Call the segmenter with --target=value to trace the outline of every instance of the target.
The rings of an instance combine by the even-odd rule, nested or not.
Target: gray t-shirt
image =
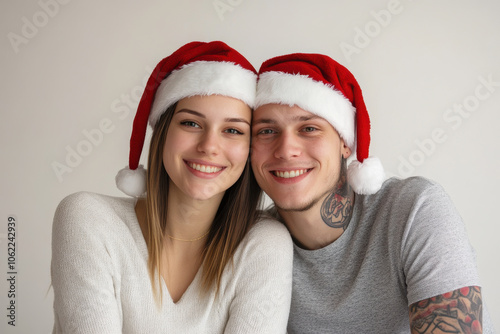
[[[480,286],[473,250],[468,240],[463,222],[448,196],[440,186],[424,178],[416,177],[403,180],[389,179],[375,195],[356,195],[353,215],[350,224],[342,236],[330,245],[318,250],[305,250],[295,245],[294,258],[292,304],[287,333],[410,333],[408,307],[415,302],[467,286]],[[485,333],[493,333],[490,317],[483,317],[483,328]]]

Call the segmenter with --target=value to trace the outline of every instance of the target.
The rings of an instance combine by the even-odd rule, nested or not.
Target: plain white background
[[[63,197],[75,191],[84,190],[121,196],[114,183],[115,173],[127,164],[129,139],[133,117],[145,80],[158,61],[189,41],[223,40],[241,52],[258,68],[264,59],[290,52],[315,52],[327,54],[352,70],[361,85],[372,121],[372,153],[381,159],[389,176],[423,175],[441,183],[449,193],[466,223],[470,241],[476,250],[478,267],[483,283],[483,296],[496,327],[500,329],[500,288],[498,284],[500,247],[498,218],[500,150],[497,127],[500,122],[500,63],[499,22],[500,5],[499,1],[429,0],[312,1],[222,0],[121,1],[42,0],[38,1],[1,1],[0,6],[0,30],[2,35],[0,57],[1,154],[0,249],[1,280],[0,287],[1,333],[50,333],[53,321],[50,281],[51,224],[55,208]],[[10,215],[16,216],[16,327],[8,325],[9,290],[7,260],[7,220]]]

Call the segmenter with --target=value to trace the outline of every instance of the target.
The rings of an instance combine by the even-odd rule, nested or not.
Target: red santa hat
[[[357,160],[352,161],[348,168],[348,182],[357,194],[373,194],[379,190],[385,178],[383,168],[379,158],[369,157],[370,133],[370,119],[362,95],[361,89],[351,72],[334,60],[327,56],[319,54],[306,54],[298,53],[273,58],[266,61],[261,65],[257,86],[256,108],[265,104],[275,103],[299,107],[325,119],[335,128],[348,147],[356,154]]]
[[[183,46],[169,56],[160,61],[150,76],[139,104],[133,124],[130,146],[129,165],[119,171],[116,177],[117,187],[127,195],[135,197],[143,196],[146,191],[146,171],[139,162],[144,143],[148,123],[153,128],[167,108],[184,98],[197,95],[221,95],[235,98],[243,101],[252,108],[254,107],[257,75],[256,71],[249,61],[238,52],[221,41],[208,42],[192,42]]]

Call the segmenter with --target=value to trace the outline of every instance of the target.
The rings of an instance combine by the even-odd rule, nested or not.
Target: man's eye
[[[259,131],[258,130],[257,134],[262,134],[266,135],[268,134],[272,134],[275,132],[271,129],[263,129]]]
[[[302,131],[307,132],[313,132],[317,130],[315,127],[306,127],[302,129],[304,130]]]

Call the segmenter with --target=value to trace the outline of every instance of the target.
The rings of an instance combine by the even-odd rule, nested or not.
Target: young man
[[[489,317],[483,315],[481,290],[473,251],[468,241],[463,223],[449,198],[440,186],[424,178],[392,179],[385,181],[381,161],[368,155],[370,122],[358,82],[348,70],[327,56],[315,54],[292,54],[270,59],[263,63],[259,72],[257,107],[253,114],[252,167],[259,184],[276,204],[270,213],[286,224],[295,242],[292,306],[287,333],[493,333]],[[346,159],[355,154],[357,159],[347,167]]]

